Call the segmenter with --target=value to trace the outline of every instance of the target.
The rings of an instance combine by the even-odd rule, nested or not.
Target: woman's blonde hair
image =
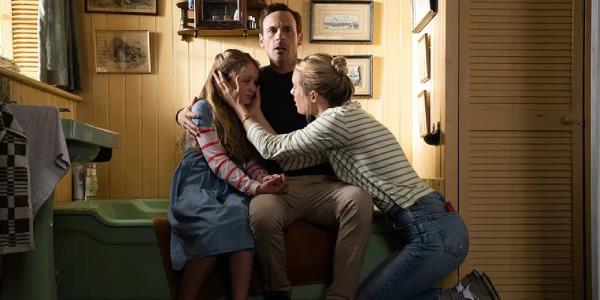
[[[228,80],[234,79],[243,69],[249,63],[259,68],[259,63],[248,54],[236,49],[229,49],[221,53],[216,55],[213,65],[209,73],[209,77],[204,86],[199,96],[195,98],[194,103],[201,99],[205,99],[211,107],[213,118],[213,124],[220,142],[230,157],[246,161],[250,159],[255,155],[255,151],[253,147],[246,138],[244,128],[233,110],[221,96],[218,91],[215,81],[211,76],[219,71],[223,73]]]
[[[313,90],[317,92],[328,101],[330,107],[339,106],[350,100],[354,92],[354,86],[347,75],[348,71],[346,60],[343,56],[339,56],[333,57],[327,54],[317,53],[318,54],[308,55],[297,64],[295,69],[301,72],[304,92],[308,93]]]

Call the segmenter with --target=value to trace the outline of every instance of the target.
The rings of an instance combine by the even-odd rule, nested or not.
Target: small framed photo
[[[429,94],[427,90],[424,90],[418,94],[417,97],[418,120],[419,124],[419,132],[421,137],[427,136],[430,132],[429,123],[430,125],[430,107]]]
[[[372,97],[372,87],[373,59],[372,55],[348,55],[344,56],[346,60],[348,69],[348,75],[352,82],[355,88],[354,97],[361,98],[367,98]]]
[[[430,21],[434,17],[437,12],[437,0],[411,0],[412,8],[413,29],[412,32],[417,33],[421,31]]]
[[[312,0],[310,8],[310,42],[315,43],[333,43],[356,42],[371,43],[373,39],[373,1],[334,1]]]
[[[94,35],[95,65],[97,73],[151,73],[150,33],[146,30],[95,30]]]
[[[95,13],[108,13],[131,14],[158,15],[158,0],[129,0],[125,1],[119,0],[85,0],[85,11]]]
[[[431,75],[431,66],[430,41],[430,37],[428,33],[426,33],[420,38],[419,38],[417,46],[418,46],[417,52],[418,58],[418,64],[419,78],[421,83],[425,83],[430,79]]]

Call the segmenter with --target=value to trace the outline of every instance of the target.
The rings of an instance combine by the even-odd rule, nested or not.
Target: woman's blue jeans
[[[388,212],[387,216],[395,229],[395,233],[404,246],[389,257],[383,262],[362,282],[357,296],[358,300],[376,300],[390,299],[407,300],[436,299],[441,290],[432,287],[448,274],[456,269],[464,260],[468,252],[468,233],[465,225],[460,215],[455,212],[447,212],[445,208],[445,200],[439,193],[435,192],[423,197],[410,207],[405,210],[397,207]]]

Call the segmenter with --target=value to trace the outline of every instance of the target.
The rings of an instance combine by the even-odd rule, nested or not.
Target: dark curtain
[[[73,92],[80,89],[79,67],[76,38],[76,31],[72,8],[71,1],[59,0],[40,0],[39,12],[40,72],[40,80],[51,85]]]

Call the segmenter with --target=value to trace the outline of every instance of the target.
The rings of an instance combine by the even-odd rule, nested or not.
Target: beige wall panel
[[[190,85],[188,86],[189,92],[189,99],[186,99],[186,103],[187,103],[199,95],[209,74],[212,64],[205,55],[205,51],[204,51],[206,44],[204,39],[196,39],[189,44],[190,53],[189,54],[189,62]]]
[[[127,146],[125,149],[125,155],[126,167],[125,171],[126,187],[126,191],[125,198],[131,198],[139,197],[142,193],[142,138],[141,122],[142,118],[142,110],[144,106],[142,102],[141,77],[146,75],[125,75],[125,124],[124,137],[127,142]]]
[[[142,118],[141,113],[143,105],[141,98],[141,78],[149,75],[145,74],[124,74],[124,85],[123,102],[122,106],[124,120],[123,137],[126,142],[123,150],[124,164],[123,176],[124,180],[124,189],[123,198],[139,198],[142,193],[141,186],[142,175],[141,170],[141,156],[142,143],[141,122]],[[140,16],[138,16],[124,19],[123,29],[135,30],[146,29],[140,27]],[[152,57],[150,59],[152,63]]]
[[[108,97],[107,101],[108,111],[108,125],[107,129],[121,133],[123,138],[123,143],[120,148],[113,149],[113,155],[110,164],[108,165],[109,173],[109,192],[108,196],[111,198],[121,198],[125,197],[127,177],[125,177],[126,161],[124,156],[129,145],[125,130],[124,97],[125,86],[124,83],[124,75],[118,74],[110,74],[108,77]],[[106,187],[99,186],[99,190]]]
[[[398,87],[396,94],[397,100],[400,104],[398,112],[399,113],[400,131],[399,139],[403,150],[408,160],[413,162],[413,134],[412,130],[413,116],[413,78],[412,73],[413,68],[412,59],[406,59],[412,57],[413,53],[412,41],[413,41],[411,30],[399,30],[398,33],[401,44],[399,50],[399,65],[400,79],[398,85],[392,85]],[[399,17],[400,21],[400,28],[411,28],[412,24],[412,14],[410,5],[401,5]],[[388,98],[388,101],[395,101]]]
[[[394,34],[397,31],[387,26],[383,26],[384,23],[390,22],[390,18],[395,18],[390,15],[384,15],[383,2],[374,1],[374,16],[384,16],[382,17],[374,17],[373,24],[373,44],[366,47],[361,54],[369,54],[373,55],[373,77],[379,79],[373,81],[373,98],[365,101],[367,104],[367,110],[378,120],[383,121],[383,111],[384,107],[383,100],[386,95],[385,91],[382,90],[382,82],[389,74],[385,73],[383,69],[384,61],[382,60],[384,48],[388,39],[387,37]],[[389,101],[393,101],[390,97]],[[389,5],[385,7],[387,9]],[[391,91],[391,85],[389,88]]]
[[[172,30],[173,34],[172,39],[174,41],[172,45],[173,49],[173,74],[172,79],[174,83],[173,94],[173,101],[169,110],[171,115],[171,119],[173,120],[177,110],[189,102],[191,98],[189,85],[191,84],[190,79],[190,43],[179,41],[179,37],[175,33],[179,25],[179,10],[175,8],[172,11]],[[173,143],[172,146],[173,159],[175,166],[179,162],[182,156],[182,153],[177,143]],[[174,122],[173,132],[176,142],[177,142],[182,131],[182,127],[176,126]],[[217,38],[220,42],[223,39],[219,37]]]
[[[10,97],[11,101],[15,101],[15,102],[20,104],[22,103],[21,96],[21,84],[18,82],[13,81],[11,80],[9,84],[10,84]]]
[[[91,70],[94,70],[91,74],[91,100],[88,107],[88,117],[87,122],[102,128],[108,128],[108,79],[109,75],[95,73],[94,40],[94,30],[107,29],[107,14],[87,14],[91,17],[90,28],[90,32],[79,32],[80,36],[91,36],[90,41],[91,45],[90,50],[91,51],[89,65]],[[109,198],[110,193],[108,167],[109,163],[103,163],[97,165],[98,189],[98,198]]]
[[[10,86],[10,97],[11,101],[15,101],[17,103],[21,103],[19,98],[20,92],[20,83],[10,80],[12,81],[9,82]]]
[[[126,161],[124,155],[129,143],[125,135],[124,126],[124,95],[125,91],[124,78],[124,74],[108,74],[107,109],[107,129],[121,133],[123,138],[124,143],[119,148],[113,149],[113,155],[110,164],[108,164],[108,185],[104,186],[99,186],[99,190],[108,188],[108,198],[124,198],[126,191],[126,176],[125,172],[126,166]],[[125,24],[129,24],[131,19],[137,19],[136,15],[124,18],[117,14],[107,14],[106,18],[107,20],[106,29],[110,30],[127,29]]]
[[[400,81],[400,57],[402,42],[398,33],[401,26],[401,2],[390,1],[383,11],[384,15],[384,19],[388,20],[383,28],[384,32],[383,36],[391,36],[384,41],[385,45],[382,57],[385,58],[385,63],[381,69],[387,76],[381,80],[381,86],[390,87],[389,89],[377,89],[383,91],[382,99],[388,99],[388,101],[383,101],[384,105],[383,121],[399,141],[401,136],[400,113],[400,97],[397,96],[399,92],[398,88]],[[383,61],[381,57],[376,57],[376,61]],[[376,78],[380,78],[378,74]],[[397,91],[392,87],[396,87]]]
[[[156,163],[158,170],[158,196],[163,198],[168,197],[171,176],[175,166],[173,151],[173,146],[176,140],[174,133],[175,126],[173,108],[173,94],[175,82],[173,80],[173,65],[174,61],[173,48],[174,43],[184,43],[174,34],[175,28],[173,24],[174,12],[175,7],[172,3],[165,1],[159,1],[162,13],[157,17],[158,53],[157,66],[158,74],[158,159]]]
[[[90,122],[91,118],[92,100],[92,94],[93,90],[92,86],[95,72],[94,48],[93,43],[92,18],[92,14],[81,13],[84,9],[84,1],[73,1],[74,18],[78,29],[78,47],[79,51],[78,55],[80,68],[80,76],[81,90],[77,94],[82,97],[83,101],[78,104],[78,110],[77,119],[84,122]]]
[[[12,59],[13,55],[12,30],[12,15],[11,0],[0,0],[0,10],[2,13],[0,16],[0,55]]]
[[[181,40],[176,31],[179,26],[179,11],[172,2],[159,1],[159,16],[112,15],[83,13],[83,4],[75,5],[80,26],[81,54],[84,66],[83,91],[79,94],[85,99],[80,105],[78,119],[100,126],[116,130],[124,134],[123,146],[113,152],[112,162],[98,164],[99,188],[100,198],[141,198],[168,197],[171,176],[181,156],[176,144],[182,130],[174,121],[175,112],[199,93],[207,77],[215,55],[228,48],[238,48],[250,53],[263,65],[268,64],[268,59],[260,45],[257,36],[241,37],[199,37],[187,42]],[[361,105],[390,128],[399,140],[406,118],[410,118],[411,113],[402,110],[411,108],[412,97],[404,91],[411,81],[410,75],[404,71],[410,67],[411,48],[407,46],[411,35],[397,28],[409,25],[410,7],[394,1],[375,0],[374,43],[369,45],[353,44],[310,44],[309,39],[309,20],[310,0],[285,2],[303,14],[304,44],[300,47],[299,56],[320,52],[339,54],[366,55],[374,55],[374,98],[360,99]],[[147,29],[151,31],[153,74],[128,75],[114,74],[95,74],[94,63],[93,32],[97,29]],[[405,149],[410,158],[412,149]],[[397,12],[402,12],[403,17],[399,18]],[[405,41],[398,41],[401,36]]]
[[[434,178],[439,178],[444,176],[442,167],[444,148],[442,139],[442,145],[438,146],[427,145],[420,137],[418,123],[418,108],[416,101],[417,95],[424,90],[428,90],[430,105],[430,117],[429,128],[436,122],[441,122],[443,131],[445,127],[445,98],[446,85],[445,81],[446,47],[445,48],[446,36],[445,1],[439,1],[438,6],[438,12],[431,22],[420,32],[412,35],[413,64],[412,65],[414,78],[418,78],[419,69],[418,58],[421,53],[419,53],[418,41],[427,33],[430,38],[430,79],[424,83],[414,80],[412,102],[413,116],[415,116],[412,121],[412,138],[413,145],[412,149],[413,157],[412,162],[417,172],[421,177]]]
[[[154,50],[151,55],[153,62],[153,74],[141,75],[141,96],[140,100],[141,104],[140,128],[141,132],[140,139],[141,163],[140,170],[141,174],[134,174],[131,176],[138,176],[141,181],[141,195],[131,195],[132,198],[142,197],[143,198],[159,198],[158,185],[158,150],[159,146],[158,127],[158,112],[159,108],[158,89],[159,91],[157,55],[158,49],[158,33],[156,33],[157,23],[157,18],[152,16],[144,16],[140,18],[140,28],[151,31],[151,49]]]

